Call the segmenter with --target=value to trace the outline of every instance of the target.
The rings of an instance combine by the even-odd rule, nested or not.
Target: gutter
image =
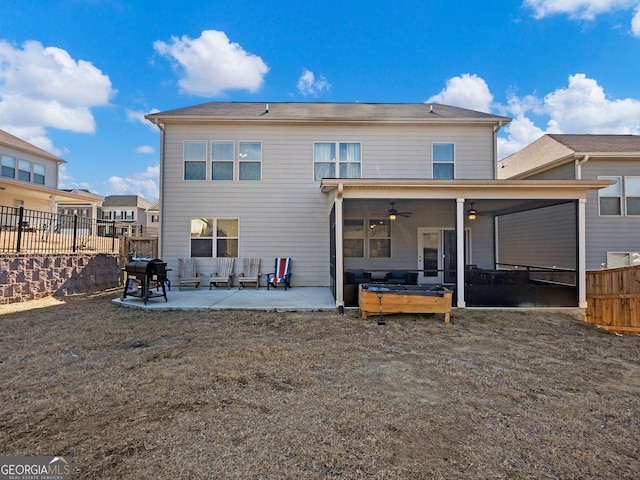
[[[582,158],[583,159],[576,159],[575,162],[575,173],[577,181],[582,179],[582,165],[586,164],[589,160],[589,154],[585,154]]]

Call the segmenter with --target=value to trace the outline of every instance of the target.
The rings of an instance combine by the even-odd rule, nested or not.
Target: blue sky
[[[499,156],[507,156],[546,133],[615,133],[640,134],[640,0],[452,0],[445,2],[421,0],[296,2],[288,0],[181,1],[155,0],[22,0],[0,4],[0,128],[66,159],[59,188],[86,188],[98,194],[139,194],[154,202],[158,194],[159,133],[142,115],[211,101],[438,102],[508,116],[515,120],[500,132]]]

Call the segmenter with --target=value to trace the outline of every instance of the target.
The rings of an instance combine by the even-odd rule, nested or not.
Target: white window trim
[[[363,141],[335,140],[317,140],[313,141],[312,150],[313,167],[312,172],[312,177],[313,181],[322,181],[315,179],[315,167],[316,163],[329,163],[324,161],[320,162],[316,162],[315,155],[315,144],[329,144],[333,143],[335,146],[336,154],[336,158],[332,160],[334,164],[335,179],[344,178],[339,176],[341,162],[340,159],[340,144],[360,144],[360,161],[356,163],[360,164],[360,176],[356,178],[362,178],[362,170],[364,154],[363,145]],[[346,163],[354,163],[356,162],[343,162]],[[353,177],[345,177],[348,178],[355,178]]]
[[[624,193],[623,177],[615,175],[604,175],[602,176],[598,176],[599,180],[603,179],[604,180],[619,179],[619,184],[620,192],[617,196],[607,195],[605,196],[601,195],[602,190],[598,190],[597,194],[598,196],[598,217],[615,218],[619,218],[625,216],[626,203]],[[605,214],[601,213],[600,199],[604,197],[605,198],[618,198],[620,210],[620,214]]]
[[[211,170],[210,175],[206,178],[213,182],[225,182],[234,181],[236,178],[236,166],[237,150],[238,146],[236,141],[232,140],[222,139],[214,139],[209,142],[210,150],[208,157]],[[213,143],[233,143],[233,157],[229,160],[213,160]],[[218,163],[229,162],[232,164],[232,179],[213,179],[213,162],[220,162]]]
[[[189,230],[188,235],[190,258],[208,258],[215,259],[224,257],[218,257],[218,252],[217,243],[219,239],[233,239],[237,240],[238,248],[238,257],[230,257],[233,258],[240,258],[240,234],[241,236],[240,218],[236,217],[218,217],[212,216],[210,217],[198,216],[196,217],[190,217],[189,222]],[[191,222],[195,219],[199,219],[202,218],[212,221],[212,236],[207,236],[191,237]],[[192,257],[192,240],[197,239],[212,240],[212,246],[211,257]],[[219,220],[235,220],[237,223],[237,236],[233,237],[222,237],[217,235],[217,226]]]
[[[387,218],[378,218],[370,217],[366,219],[365,226],[365,258],[369,259],[378,260],[387,260],[393,258],[393,221]],[[389,239],[389,257],[375,257],[371,256],[371,243],[372,237],[370,236],[371,224],[372,221],[380,221],[382,220],[388,222],[389,226],[389,237],[379,237],[378,239]]]
[[[182,177],[183,181],[187,182],[191,182],[206,181],[209,177],[209,169],[208,165],[209,151],[209,140],[193,139],[183,140],[182,159],[183,173]],[[205,143],[205,155],[203,160],[187,160],[184,155],[185,149],[187,143]],[[204,162],[205,166],[205,172],[204,179],[185,179],[186,167],[186,161],[193,162]]]
[[[263,140],[237,140],[237,147],[236,156],[237,164],[236,168],[237,172],[237,182],[258,182],[262,181],[263,171]],[[260,145],[260,160],[246,160],[247,163],[260,163],[260,179],[240,179],[240,164],[245,161],[240,159],[240,143],[256,143]]]
[[[640,217],[640,213],[638,214],[629,214],[627,207],[627,198],[640,198],[640,194],[636,195],[627,195],[627,179],[638,179],[640,182],[640,176],[636,175],[629,175],[623,177],[622,182],[622,190],[624,201],[623,200],[624,214],[625,216],[636,217]]]
[[[434,166],[436,163],[441,164],[446,164],[453,163],[453,179],[457,179],[457,146],[456,142],[438,141],[431,141],[431,178],[436,179],[434,170]],[[453,162],[442,162],[440,161],[436,162],[434,158],[434,145],[453,145]]]

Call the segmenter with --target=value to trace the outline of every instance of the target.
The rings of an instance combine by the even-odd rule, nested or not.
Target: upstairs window
[[[184,180],[206,180],[207,141],[184,141],[184,151],[183,155],[184,159]]]
[[[324,178],[361,178],[361,143],[335,142],[316,142],[314,145],[314,180],[318,181]]]
[[[211,180],[233,180],[234,176],[234,169],[235,145],[233,141],[213,141],[211,145],[212,165]]]
[[[18,179],[27,182],[31,182],[31,166],[32,168],[31,162],[24,160],[18,160]]]
[[[15,178],[16,174],[16,158],[6,155],[2,155],[2,161],[1,176],[9,178]]]
[[[450,143],[434,143],[432,147],[433,179],[454,179],[455,161],[455,153],[454,144]]]
[[[33,169],[33,182],[37,184],[44,185],[45,183],[45,167],[42,165],[38,164],[34,164]]]
[[[621,179],[620,177],[598,177],[599,179],[606,180],[614,180],[616,183],[605,188],[598,190],[599,202],[599,213],[603,216],[618,216],[622,215],[622,209],[621,202],[622,198]]]
[[[626,205],[626,214],[635,216],[640,215],[640,177],[624,177],[624,185]]]
[[[261,180],[262,147],[261,142],[239,142],[239,180]]]

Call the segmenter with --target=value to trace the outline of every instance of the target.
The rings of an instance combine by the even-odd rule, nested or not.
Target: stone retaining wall
[[[6,304],[27,301],[52,296],[61,296],[84,293],[91,293],[117,287],[120,283],[120,272],[117,255],[107,254],[59,254],[55,255],[41,254],[1,254],[0,259],[0,304]]]

